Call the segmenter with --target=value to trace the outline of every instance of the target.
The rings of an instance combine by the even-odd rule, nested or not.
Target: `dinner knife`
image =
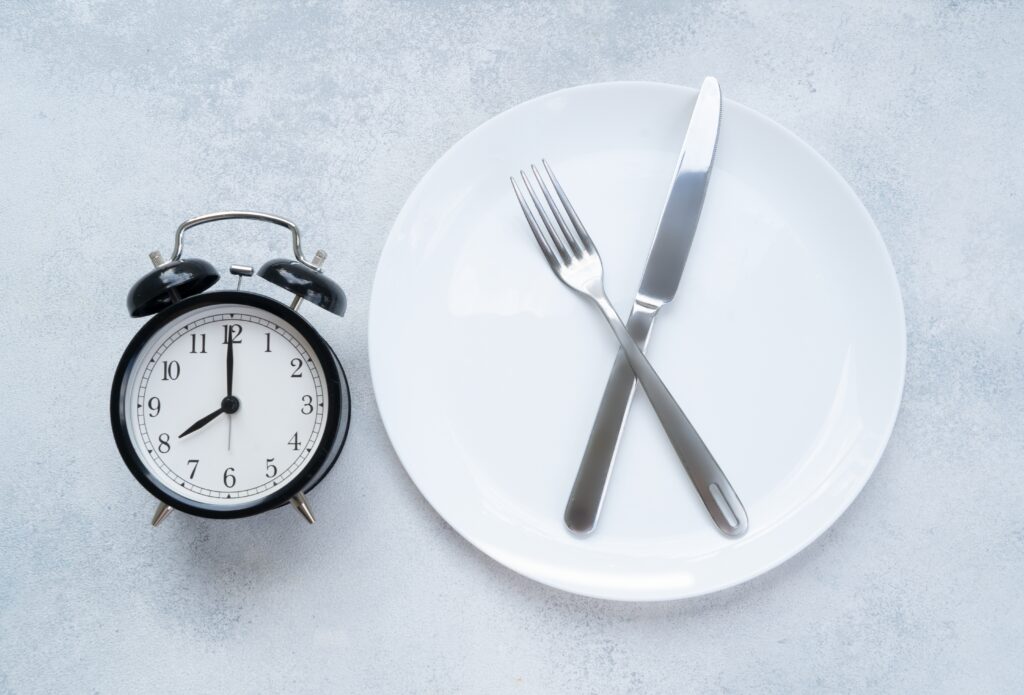
[[[718,138],[721,112],[721,94],[718,80],[709,76],[703,82],[688,126],[674,176],[638,292],[627,323],[627,330],[641,348],[645,350],[658,310],[675,296],[698,224],[712,167]],[[590,533],[597,523],[623,428],[635,392],[636,378],[620,348],[613,366],[564,514],[564,522],[571,531],[582,534]],[[733,512],[741,516],[737,536],[746,530],[747,520],[742,505],[736,504]]]

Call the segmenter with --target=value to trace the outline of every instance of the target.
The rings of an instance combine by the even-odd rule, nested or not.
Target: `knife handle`
[[[571,531],[580,534],[590,533],[597,523],[621,436],[636,388],[636,377],[623,350],[619,348],[577,474],[564,514],[564,522]],[[658,309],[636,302],[626,323],[627,331],[640,348],[645,351]]]
[[[731,484],[707,447],[641,349],[631,336],[602,290],[589,295],[600,308],[620,343],[632,369],[645,391],[679,459],[715,524],[724,535],[734,538],[744,535],[748,528],[748,519],[744,508]]]

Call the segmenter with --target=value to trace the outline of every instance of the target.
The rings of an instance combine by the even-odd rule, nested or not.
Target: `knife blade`
[[[627,323],[627,330],[642,349],[646,349],[657,311],[675,296],[699,222],[717,146],[721,114],[721,93],[718,81],[710,76],[704,79],[693,110],[659,224],[637,295]],[[587,534],[593,530],[599,517],[619,442],[636,387],[636,378],[627,361],[624,352],[620,349],[613,366],[564,514],[565,525],[574,533]]]

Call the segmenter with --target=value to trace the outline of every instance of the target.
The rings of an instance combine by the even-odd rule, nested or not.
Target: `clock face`
[[[159,326],[135,349],[130,348],[132,361],[122,375],[120,413],[129,444],[150,482],[187,502],[214,509],[248,508],[277,495],[299,478],[308,478],[308,467],[323,456],[322,448],[330,447],[337,428],[329,420],[336,409],[331,401],[331,363],[325,366],[304,332],[286,318],[288,309],[267,310],[271,300],[219,303],[206,300],[163,320],[153,319]]]

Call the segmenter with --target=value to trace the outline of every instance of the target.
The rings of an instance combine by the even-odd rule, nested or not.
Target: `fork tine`
[[[551,242],[561,260],[562,265],[566,265],[570,263],[572,257],[557,233],[534,190],[526,174],[521,170],[520,175],[528,193],[548,233],[545,238]]]
[[[572,231],[569,229],[557,203],[556,204],[549,190],[549,185],[545,182],[538,169],[535,165],[531,165],[532,172],[545,199],[565,240],[567,241],[573,255],[577,258],[582,258],[583,250]]]
[[[557,195],[569,216],[573,226],[579,236],[584,248],[590,253],[596,253],[595,247],[590,237],[568,198],[557,179],[551,167],[546,159],[542,159],[542,163],[555,189]]]
[[[559,264],[557,259],[545,238],[542,231],[539,226],[514,177],[510,177],[510,181],[522,209],[524,215],[532,232],[546,259],[553,269],[557,269]]]

